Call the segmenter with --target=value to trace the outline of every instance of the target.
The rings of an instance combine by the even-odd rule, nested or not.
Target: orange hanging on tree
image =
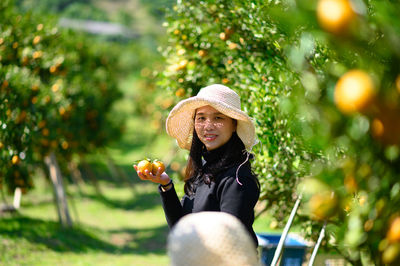
[[[325,30],[332,33],[336,34],[340,34],[345,33],[348,29],[352,21],[355,19],[356,15],[353,9],[349,0],[319,0],[317,7],[317,15],[318,21],[321,27]]]
[[[370,106],[374,99],[375,95],[375,88],[374,83],[371,77],[365,72],[361,70],[355,69],[357,70],[351,70],[346,73],[340,78],[335,87],[334,96],[334,100],[336,105],[340,111],[346,114],[349,114],[357,112],[362,112],[366,110]]]

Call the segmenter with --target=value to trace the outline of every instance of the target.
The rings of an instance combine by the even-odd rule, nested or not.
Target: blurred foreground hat
[[[171,111],[166,121],[166,130],[168,134],[176,139],[180,147],[185,149],[190,150],[191,146],[194,127],[194,117],[196,109],[203,106],[209,105],[224,114],[238,121],[236,132],[249,152],[256,143],[255,127],[253,121],[246,113],[241,110],[241,104],[239,95],[228,87],[218,84],[214,84],[209,86],[202,88],[196,96],[180,101]]]
[[[249,234],[242,223],[233,215],[223,212],[200,212],[186,215],[173,227],[168,237],[167,250],[173,266],[229,266],[248,266],[261,265],[259,262],[255,245]]]

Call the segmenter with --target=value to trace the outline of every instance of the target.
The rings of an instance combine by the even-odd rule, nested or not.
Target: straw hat
[[[187,215],[181,218],[171,231],[168,237],[167,248],[168,254],[170,258],[172,266],[205,266],[232,266],[236,265],[241,266],[249,266],[260,265],[257,254],[257,251],[253,241],[242,223],[233,215],[223,212],[200,212]]]
[[[203,106],[209,105],[216,109],[220,112],[232,118],[237,120],[237,127],[236,132],[249,152],[256,143],[255,127],[253,121],[246,113],[241,110],[240,98],[238,94],[226,86],[218,84],[215,84],[202,88],[196,96],[180,101],[171,111],[166,121],[166,130],[168,134],[176,139],[179,146],[190,151],[192,141],[192,137],[194,126],[194,117],[196,109]]]

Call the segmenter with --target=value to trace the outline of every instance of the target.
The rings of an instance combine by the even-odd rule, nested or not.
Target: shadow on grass
[[[112,235],[115,243],[117,244],[118,242],[122,243],[121,250],[124,253],[130,253],[133,248],[136,255],[137,254],[146,254],[150,253],[155,254],[166,254],[166,241],[169,229],[168,229],[167,225],[155,228],[149,229],[124,228],[122,229],[109,231]],[[115,240],[119,237],[122,238],[122,241]]]
[[[165,246],[168,229],[166,225],[158,227],[146,229],[132,229],[130,228],[107,232],[112,236],[110,242],[100,238],[100,234],[104,238],[104,232],[100,230],[92,228],[86,228],[75,226],[71,228],[62,228],[58,222],[47,221],[20,216],[9,218],[0,218],[0,234],[3,238],[20,239],[22,238],[34,244],[41,244],[54,251],[59,252],[68,252],[83,253],[91,251],[99,251],[107,253],[120,254],[144,254],[148,253],[165,254]],[[118,238],[123,238],[123,241],[118,241]]]
[[[138,211],[143,210],[148,210],[160,205],[161,201],[160,196],[156,189],[152,192],[142,193],[144,192],[135,193],[131,198],[127,199],[112,199],[102,195],[94,193],[95,194],[89,193],[82,193],[81,197],[90,199],[101,203],[108,207],[112,208],[116,208],[124,210],[134,210]]]

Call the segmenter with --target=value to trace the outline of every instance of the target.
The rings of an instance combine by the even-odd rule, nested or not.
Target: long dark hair
[[[203,168],[202,158],[207,152],[206,148],[199,138],[195,130],[193,130],[193,135],[191,148],[186,168],[184,180],[185,181],[184,190],[187,195],[193,195],[195,191],[197,184],[202,181],[207,184],[214,180],[216,175],[226,169],[236,165],[238,166],[244,162],[250,166],[250,162],[247,160],[253,158],[253,154],[248,154],[242,141],[235,131],[229,141],[226,143],[220,158],[214,163],[208,164]],[[255,181],[259,187],[258,179],[254,176]]]

